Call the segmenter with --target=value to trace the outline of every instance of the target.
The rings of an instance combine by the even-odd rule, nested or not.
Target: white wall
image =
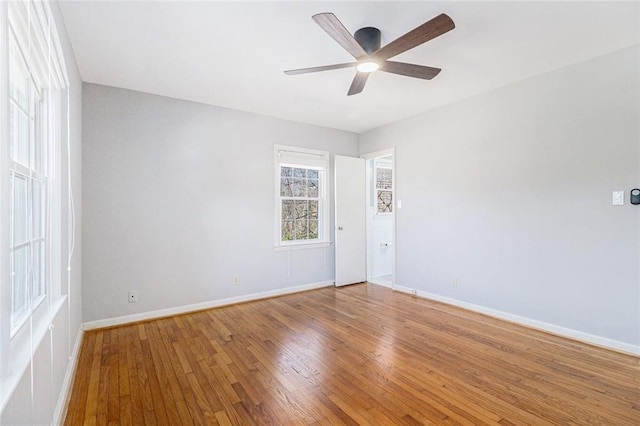
[[[67,221],[68,214],[67,203],[68,192],[65,184],[63,184],[62,198],[63,202],[61,232],[63,239],[61,250],[63,257],[61,266],[63,287],[62,292],[68,296],[52,322],[54,328],[47,332],[43,340],[36,343],[33,361],[28,367],[4,409],[0,414],[0,425],[46,425],[57,422],[64,400],[69,382],[72,364],[70,358],[79,341],[82,321],[81,292],[81,238],[80,231],[82,223],[81,200],[82,185],[81,150],[82,84],[57,3],[49,3],[59,31],[70,83],[70,115],[72,189],[76,203],[76,247],[71,266],[71,285],[67,287],[67,237],[69,229]],[[67,128],[63,125],[62,134],[63,145],[61,155],[62,159],[61,174],[66,179],[68,168],[66,143],[67,139]],[[63,122],[67,122],[66,98],[63,109]]]
[[[518,316],[621,343],[627,349],[640,349],[640,287],[639,275],[640,207],[629,205],[629,190],[640,186],[640,60],[637,46],[563,68],[363,134],[360,138],[360,154],[396,146],[397,200],[402,200],[403,208],[397,211],[396,284],[436,296]],[[613,190],[625,190],[625,206],[611,206]]]
[[[274,144],[280,144],[326,150],[334,154],[357,156],[357,135],[268,117],[104,86],[84,84],[83,147],[83,213],[83,300],[84,318],[88,322],[196,304],[333,280],[333,247],[293,251],[274,251],[275,202],[274,197]],[[129,290],[138,291],[138,303],[126,303]],[[239,276],[240,285],[233,285],[234,276]]]

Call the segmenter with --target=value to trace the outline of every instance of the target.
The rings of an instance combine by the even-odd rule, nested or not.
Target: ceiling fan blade
[[[384,60],[388,59],[424,43],[441,35],[455,28],[455,24],[449,16],[445,14],[441,14],[419,26],[388,44],[377,51],[372,55],[374,59],[380,60]]]
[[[413,64],[390,61],[385,61],[380,65],[380,70],[391,73],[396,74],[417,78],[429,80],[433,78],[439,74],[442,69],[431,67]]]
[[[352,67],[358,64],[354,62],[352,63],[343,63],[330,65],[313,67],[290,70],[283,71],[286,75],[296,75],[310,73],[339,69]]]
[[[313,15],[312,19],[328,34],[356,59],[367,55],[363,48],[360,45],[333,13],[321,13],[319,14]]]
[[[362,92],[370,73],[364,72],[357,72],[353,80],[348,92],[348,96],[354,95]]]

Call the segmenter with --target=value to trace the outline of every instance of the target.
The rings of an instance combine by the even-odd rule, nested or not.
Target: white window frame
[[[62,159],[63,99],[61,95],[66,90],[68,96],[68,81],[64,59],[54,19],[48,2],[24,0],[12,2],[0,2],[0,100],[0,121],[2,125],[0,161],[0,263],[0,411],[27,368],[35,350],[39,347],[56,314],[62,306],[66,296],[62,291],[62,194],[63,180],[61,175]],[[43,237],[34,235],[31,228],[27,233],[28,245],[44,243],[45,267],[43,293],[28,299],[27,315],[12,325],[12,293],[11,258],[13,239],[10,230],[12,226],[12,174],[23,175],[32,181],[27,184],[29,192],[35,180],[43,182],[42,190],[46,195],[42,205],[43,217],[41,221],[43,228]],[[29,92],[37,93],[39,101],[29,106],[38,105],[39,129],[30,129],[30,134],[41,139],[43,152],[42,166],[36,167],[30,150],[28,164],[12,160],[9,141],[10,105],[9,41],[12,36],[25,63],[30,86]],[[29,227],[33,227],[31,212],[27,212]],[[31,201],[26,201],[29,211]]]
[[[274,145],[275,178],[274,182],[275,216],[275,250],[282,250],[324,247],[330,245],[330,208],[328,194],[330,158],[329,152],[325,151],[281,145]],[[281,196],[280,186],[281,182],[281,167],[291,167],[318,170],[319,179],[318,198],[318,239],[311,239],[282,241],[282,202],[291,198]]]

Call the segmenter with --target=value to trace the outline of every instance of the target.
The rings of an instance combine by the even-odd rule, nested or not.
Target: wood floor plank
[[[280,424],[383,425],[387,424],[522,425],[555,425],[586,424],[638,426],[640,417],[640,358],[574,341],[437,302],[401,294],[369,283],[338,288],[328,288],[85,333],[65,424],[216,424],[225,425]]]
[[[182,391],[174,386],[176,382],[171,365],[167,369],[167,364],[163,359],[163,354],[166,354],[166,348],[163,341],[159,337],[158,329],[148,324],[145,330],[148,341],[143,343],[143,349],[146,353],[147,361],[153,368],[153,375],[150,374],[150,386],[152,389],[152,395],[154,399],[154,406],[160,404],[164,405],[168,424],[186,424],[182,422],[190,418],[187,416],[180,416],[185,413],[179,409],[183,402]]]
[[[133,345],[133,341],[138,337],[134,335],[137,333],[134,327],[125,327],[121,328],[126,332],[126,343],[127,377],[129,377],[129,395],[121,397],[121,403],[126,403],[129,407],[130,416],[132,424],[142,424],[144,418],[143,411],[141,393],[136,373],[136,363]]]
[[[120,343],[118,361],[118,404],[120,424],[123,425],[131,425],[132,421],[131,404],[129,403],[131,395],[129,381],[130,381],[128,368],[126,336],[127,336],[125,327],[117,329],[118,339]]]
[[[83,424],[92,424],[96,423],[97,419],[98,406],[100,383],[102,352],[104,333],[100,333],[96,336],[93,349],[92,356],[91,370],[90,370],[88,387],[86,391],[87,394],[85,412]],[[102,410],[107,407],[101,407]]]
[[[117,329],[115,329],[110,331],[110,340],[109,344],[110,350],[108,357],[105,361],[108,365],[108,372],[109,376],[108,381],[109,385],[107,389],[108,400],[107,421],[109,424],[114,423],[120,423],[119,394],[120,390],[119,377],[119,372],[118,368],[119,364],[120,349],[119,334]]]
[[[174,349],[174,345],[178,343],[174,327],[174,322],[170,319],[165,319],[159,325],[158,332],[165,343],[162,351],[166,359],[168,375],[168,379],[171,383],[171,394],[178,398],[180,416],[189,416],[194,424],[199,424],[201,419],[204,419],[204,415],[197,403],[193,390],[189,385],[187,374],[181,367],[177,354]],[[187,421],[181,424],[190,424]],[[181,392],[182,396],[178,396]]]

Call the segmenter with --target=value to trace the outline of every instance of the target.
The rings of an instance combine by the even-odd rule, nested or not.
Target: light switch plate
[[[624,191],[613,191],[612,194],[612,205],[624,205]]]

